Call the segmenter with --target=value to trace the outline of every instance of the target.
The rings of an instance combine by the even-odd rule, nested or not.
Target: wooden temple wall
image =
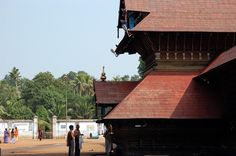
[[[136,156],[153,155],[190,156],[194,154],[201,154],[212,155],[223,153],[236,154],[236,152],[234,149],[236,142],[235,132],[228,121],[218,120],[177,120],[161,121],[155,120],[157,121],[148,122],[143,125],[135,125],[130,123],[128,128],[127,124],[118,123],[120,124],[113,124],[114,133],[113,140],[118,146],[117,152],[119,156]]]
[[[224,33],[190,32],[154,32],[150,33],[146,32],[140,32],[135,34],[134,43],[136,50],[140,54],[142,58],[145,62],[147,68],[153,67],[153,64],[160,64],[160,60],[166,64],[169,64],[179,62],[183,62],[181,66],[185,65],[186,66],[193,66],[196,64],[200,64],[201,68],[208,65],[210,61],[214,59],[221,53],[227,50],[236,45],[236,33]]]

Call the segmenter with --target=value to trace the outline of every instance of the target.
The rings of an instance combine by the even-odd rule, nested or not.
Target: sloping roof
[[[207,67],[200,75],[200,76],[217,68],[228,63],[233,62],[231,61],[236,61],[236,46],[232,48],[227,51],[222,53]]]
[[[191,79],[196,76],[196,74],[176,73],[168,73],[152,72],[141,82],[137,86],[130,94],[109,113],[105,118],[106,119],[167,119],[171,118],[176,119],[190,119],[221,118],[222,112],[219,96],[217,96],[215,91],[207,87],[200,84],[194,80]]]
[[[107,81],[106,82],[96,81],[95,83],[94,81],[94,86],[96,99],[96,103],[99,104],[117,104],[123,100],[135,87],[140,82],[136,81],[132,82],[132,81],[123,82]]]
[[[127,11],[131,11],[150,12],[150,14],[139,23],[130,31],[181,31],[218,32],[236,32],[236,0],[125,0],[125,7]]]

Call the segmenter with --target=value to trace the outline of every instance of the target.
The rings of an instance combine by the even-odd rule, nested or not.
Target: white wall
[[[79,124],[81,133],[84,134],[84,137],[90,137],[90,132],[94,138],[95,137],[96,137],[104,132],[104,126],[105,125],[96,123],[96,120],[68,120],[66,123],[66,120],[57,120],[57,119],[54,115],[53,120],[53,138],[62,138],[66,137],[67,133],[69,130],[69,126],[72,125],[73,125],[75,129],[76,124]],[[6,127],[7,129],[17,127],[19,131],[19,138],[22,137],[37,138],[38,134],[38,118],[36,117],[35,116],[33,120],[0,120],[0,137],[3,137],[3,134]]]
[[[76,124],[79,124],[80,126],[80,130],[82,134],[84,134],[85,137],[89,137],[91,132],[93,137],[97,137],[100,133],[101,132],[103,131],[100,129],[104,127],[97,123],[96,122],[95,120],[68,120],[67,122],[64,120],[57,120],[56,125],[56,135],[52,135],[55,137],[65,137],[67,133],[69,130],[69,126],[72,125],[73,125],[75,129]]]
[[[9,120],[5,121],[0,121],[0,136],[3,137],[3,134],[6,127],[8,130],[13,128],[17,127],[19,133],[19,137],[33,137],[33,121],[28,121],[24,120],[26,121]]]

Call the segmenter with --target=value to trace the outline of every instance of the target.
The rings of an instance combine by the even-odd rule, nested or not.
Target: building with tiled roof
[[[136,87],[138,83],[138,81],[127,81],[123,82],[119,81],[95,81],[94,83],[95,99],[97,111],[97,116],[100,120],[102,116],[103,117],[119,103]]]
[[[115,109],[106,116],[105,119],[166,119],[217,119],[221,118],[223,114],[222,111],[221,101],[219,97],[219,93],[213,89],[204,87],[193,80],[197,73],[182,73],[158,72],[154,71],[149,74],[139,83],[135,89],[128,94],[115,108]]]
[[[132,26],[133,28],[130,29],[130,31],[145,31],[174,32],[236,32],[236,23],[235,19],[236,9],[236,4],[234,0],[196,0],[192,1],[188,0],[121,0],[120,16],[119,25],[120,29],[126,17],[122,15],[127,11],[128,16],[127,19],[128,27]],[[134,20],[134,24],[131,24],[131,16]],[[136,21],[137,18],[141,18]]]
[[[102,120],[106,124],[111,124],[113,132],[113,141],[117,146],[116,150],[117,155],[128,156],[161,155],[181,156],[186,155],[219,155],[223,156],[227,155],[236,155],[236,95],[236,58],[236,2],[233,0],[120,0],[120,4],[118,24],[118,28],[125,31],[124,37],[114,51],[118,55],[125,53],[133,54],[138,53],[146,65],[144,77]]]

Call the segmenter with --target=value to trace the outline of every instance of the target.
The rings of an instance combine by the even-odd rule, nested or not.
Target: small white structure
[[[103,124],[96,123],[96,120],[91,119],[87,119],[71,120],[57,120],[56,116],[54,116],[53,119],[52,124],[53,122],[53,138],[64,138],[69,130],[69,126],[72,125],[73,125],[75,129],[76,124],[79,124],[80,126],[80,131],[84,136],[89,138],[91,134],[93,138],[94,137],[98,137],[101,133],[102,134],[104,126],[103,125]]]
[[[38,129],[38,118],[36,115],[33,120],[0,120],[0,137],[3,137],[5,128],[10,129],[17,127],[19,133],[19,137],[31,138],[35,138],[37,137]]]

